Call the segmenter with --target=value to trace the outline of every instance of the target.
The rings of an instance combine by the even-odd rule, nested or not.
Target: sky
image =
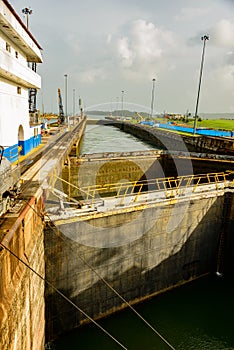
[[[42,47],[43,63],[38,65],[37,71],[42,76],[42,87],[37,96],[37,108],[46,112],[58,113],[58,103],[57,90],[61,89],[64,106],[66,83],[67,85],[67,113],[78,112],[78,100],[81,96],[85,111],[94,110],[113,110],[122,108],[126,109],[150,112],[152,100],[153,78],[155,81],[153,107],[155,113],[184,113],[188,111],[194,116],[197,97],[203,45],[202,36],[209,35],[210,40],[206,41],[198,113],[234,113],[234,0],[101,0],[97,1],[59,0],[8,0],[25,23],[26,19],[21,9],[27,7],[33,10],[29,18],[29,29]]]

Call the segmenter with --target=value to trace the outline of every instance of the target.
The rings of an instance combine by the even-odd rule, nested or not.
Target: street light
[[[23,9],[22,10],[22,14],[23,12],[26,16],[26,26],[28,30],[28,24],[29,26],[28,19],[28,15],[32,14],[32,10],[29,8],[25,8]]]
[[[155,83],[156,79],[154,77],[152,80],[152,89],[151,104],[151,112],[150,116],[152,119],[153,114],[154,100]]]
[[[75,104],[75,99],[76,101],[75,96],[75,89],[73,89],[73,124],[74,126],[75,118],[75,111],[76,113],[75,109],[76,111]]]
[[[118,116],[119,102],[119,97],[116,97],[116,116]]]
[[[68,75],[66,74],[64,75],[65,79],[65,114],[66,122],[68,122],[67,107],[67,79]]]
[[[207,35],[205,35],[201,37],[201,39],[203,42],[203,46],[201,62],[200,73],[198,89],[197,99],[196,104],[195,113],[194,126],[193,133],[195,136],[196,132],[196,129],[198,108],[200,92],[202,76],[204,60],[205,49],[206,41],[209,40],[209,36]]]
[[[75,114],[75,89],[73,89],[73,117]]]
[[[123,117],[123,102],[124,92],[122,89],[121,93],[121,97],[122,107],[122,119]]]

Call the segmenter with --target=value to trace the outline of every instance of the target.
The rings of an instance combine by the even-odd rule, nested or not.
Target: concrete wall
[[[225,198],[226,209],[225,214],[225,224],[223,227],[222,231],[223,235],[223,239],[221,243],[221,263],[220,261],[221,266],[228,275],[229,273],[232,277],[234,273],[234,233],[234,192],[230,193],[228,193]]]
[[[162,204],[140,207],[134,211],[123,209],[111,215],[107,213],[95,213],[95,218],[83,219],[79,221],[72,220],[68,223],[64,222],[55,227],[47,228],[45,234],[46,277],[52,283],[82,309],[94,318],[98,318],[125,307],[122,301],[102,283],[100,276],[109,282],[127,301],[134,303],[197,277],[217,270],[217,256],[220,243],[220,233],[225,224],[225,220],[223,208],[225,196],[223,191],[210,191],[203,195],[198,195],[189,200],[185,198],[178,202],[172,201]],[[72,329],[87,321],[84,316],[49,288],[46,290],[47,312],[47,333],[48,339],[52,339],[64,332]],[[92,266],[97,271],[99,276],[94,273],[88,265]]]
[[[195,151],[195,147],[193,145],[185,144],[183,137],[181,135],[164,130],[158,130],[160,129],[150,127],[146,125],[135,124],[113,120],[100,120],[99,123],[106,125],[112,125],[119,128],[123,131],[131,134],[137,137],[155,145],[162,149],[170,151],[184,151],[182,152],[191,151]]]
[[[44,153],[39,161],[29,169],[29,174],[24,173],[26,183],[32,177],[30,184],[17,199],[18,207],[14,207],[14,212],[8,213],[0,218],[0,240],[3,245],[7,247],[16,255],[43,277],[45,277],[44,238],[44,221],[41,215],[44,211],[44,201],[46,198],[46,191],[44,183],[49,175],[53,173],[60,175],[62,166],[67,158],[74,142],[81,137],[85,127],[85,118],[69,133],[64,133],[64,137],[61,141],[61,134],[54,135],[54,137],[48,141],[49,153]],[[44,281],[5,249],[0,248],[0,274],[1,278],[0,289],[0,350],[45,350],[45,314]],[[60,145],[58,140],[63,143]]]
[[[233,137],[227,138],[200,135],[195,137],[191,136],[177,134],[166,130],[167,129],[162,130],[145,125],[134,124],[126,122],[117,121],[113,119],[114,120],[100,120],[99,124],[112,125],[119,128],[124,131],[153,144],[163,149],[167,149],[169,151],[175,151],[206,152],[218,154],[225,154],[234,155],[234,142]]]
[[[191,157],[186,154],[172,154],[161,151],[156,151],[152,151],[134,152],[129,152],[119,153],[121,152],[85,155],[80,158],[70,158],[70,164],[64,167],[62,177],[68,182],[80,187],[95,186],[130,181],[130,182],[158,178],[172,177],[195,174],[201,174],[221,172],[228,170],[234,170],[234,160],[232,161],[227,157],[223,157],[220,161],[217,159],[213,159],[201,154],[195,154]],[[74,187],[64,184],[63,189],[66,193],[73,197],[77,197],[82,194]]]
[[[45,319],[44,310],[45,306],[44,297],[44,282],[5,249],[1,249],[0,254],[0,273],[1,277],[0,292],[0,346],[1,350],[40,350],[44,349],[44,335]],[[41,212],[43,205],[42,198],[36,204],[34,198],[22,215],[15,221],[16,215],[5,220],[6,224],[1,226],[1,239],[7,245],[8,237],[12,235],[8,245],[9,249],[18,256],[40,274],[44,277],[44,245],[43,240],[44,236],[43,231],[44,226],[40,217],[36,215],[34,210]],[[15,226],[10,225],[14,220]]]
[[[69,182],[78,185],[79,187],[90,186],[97,186],[107,184],[115,184],[115,183],[131,181],[132,182],[145,179],[145,175],[151,168],[151,173],[157,173],[159,177],[164,177],[161,166],[159,163],[158,159],[160,159],[160,153],[155,152],[147,152],[148,156],[138,152],[130,152],[124,156],[118,153],[109,153],[107,158],[104,154],[96,155],[93,159],[91,155],[77,159],[71,158],[69,166],[63,168],[63,178]],[[77,189],[70,187],[69,189],[65,184],[64,190],[67,194],[70,190],[70,194],[72,197],[76,197],[80,194]]]

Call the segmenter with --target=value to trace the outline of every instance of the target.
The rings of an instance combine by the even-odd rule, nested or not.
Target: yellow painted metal
[[[230,174],[233,178],[234,171],[227,171],[225,172],[213,173],[197,175],[186,175],[175,178],[171,177],[165,178],[160,178],[137,181],[130,181],[115,183],[109,183],[101,185],[95,185],[83,187],[79,187],[53,174],[48,182],[51,189],[55,188],[57,181],[60,181],[65,183],[71,187],[78,189],[81,197],[89,204],[94,204],[96,200],[99,200],[104,197],[109,197],[120,198],[119,205],[123,205],[125,200],[129,195],[134,196],[134,202],[137,202],[141,194],[155,192],[163,191],[165,195],[165,198],[173,198],[177,195],[185,195],[187,190],[194,192],[199,188],[197,187],[207,184],[214,184],[217,189],[222,188],[226,183],[231,181],[234,185],[234,179],[228,179]]]

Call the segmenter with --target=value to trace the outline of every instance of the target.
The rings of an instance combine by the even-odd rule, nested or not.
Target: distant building
[[[173,113],[167,113],[165,116],[165,118],[173,120],[182,120],[184,119],[184,115],[183,114]]]
[[[29,89],[37,90],[41,88],[41,78],[31,67],[33,63],[42,63],[41,47],[9,3],[7,0],[0,0],[0,145],[5,148],[4,155],[11,161],[16,161],[18,158],[18,151],[23,156],[41,143],[41,130],[40,125],[30,125],[29,108]]]

